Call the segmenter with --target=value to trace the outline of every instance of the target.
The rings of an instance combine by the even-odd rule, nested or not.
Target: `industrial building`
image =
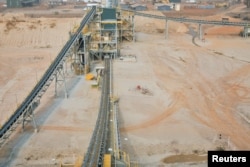
[[[118,55],[119,57],[120,47],[120,43],[124,40],[132,41],[134,37],[133,32],[134,34],[133,27],[133,17],[130,12],[123,11],[123,12],[116,10],[118,9],[112,8],[103,8],[99,11],[94,19],[90,24],[89,28],[91,36],[89,50],[90,59],[94,60],[97,59],[102,59],[107,55],[115,59]]]
[[[173,9],[176,11],[180,11],[181,6],[180,8],[181,2],[181,0],[169,0],[169,2],[173,5]]]
[[[131,4],[131,9],[137,11],[143,11],[147,10],[147,6],[142,4],[133,4],[132,6]]]
[[[163,11],[169,11],[173,9],[173,5],[171,4],[166,4],[158,3],[154,5],[156,10]]]
[[[10,8],[16,8],[29,6],[33,6],[33,5],[38,3],[41,1],[39,0],[7,0],[7,7]]]
[[[10,8],[15,8],[23,6],[21,5],[21,1],[19,0],[7,0],[7,7]]]
[[[130,4],[129,3],[121,2],[120,3],[120,8],[123,9],[129,9],[130,8]]]
[[[94,16],[92,21],[84,27],[82,32],[82,36],[77,47],[74,51],[73,61],[72,65],[74,68],[76,73],[80,74],[84,73],[88,73],[91,67],[91,62],[98,60],[103,60],[105,56],[111,57],[112,59],[119,57],[120,53],[120,43],[125,40],[126,41],[135,41],[134,34],[134,17],[133,13],[128,11],[124,11],[114,8],[99,8]]]
[[[117,29],[118,25],[116,15],[116,9],[112,8],[113,9],[107,8],[103,8],[99,13],[98,11],[97,16],[91,25],[92,27],[90,28],[91,32],[91,36],[90,45],[89,51],[91,59],[103,59],[107,55],[112,57],[112,59],[116,57],[119,51],[118,45],[118,33]]]

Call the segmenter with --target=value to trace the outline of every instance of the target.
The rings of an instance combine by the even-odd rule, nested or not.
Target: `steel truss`
[[[242,34],[244,38],[247,38],[250,31],[250,22],[237,22],[223,21],[205,20],[191,19],[183,17],[171,17],[155,15],[143,13],[132,10],[124,9],[120,9],[123,11],[129,12],[133,14],[130,15],[135,15],[152,18],[164,20],[166,20],[165,31],[165,39],[168,38],[168,21],[172,21],[184,23],[197,23],[199,27],[198,26],[198,31],[199,39],[203,39],[202,25],[205,24],[211,25],[230,26],[234,26],[243,27],[243,34]]]
[[[56,88],[55,92],[57,92],[57,86],[63,83],[65,88],[66,88],[65,81],[65,77],[63,67],[63,65],[69,56],[71,56],[74,48],[75,44],[79,44],[79,41],[81,37],[82,37],[81,32],[83,28],[93,17],[96,12],[96,7],[92,7],[92,8],[86,15],[83,19],[76,33],[72,35],[69,41],[63,47],[58,55],[44,74],[41,79],[32,90],[31,92],[17,109],[7,122],[6,121],[0,130],[0,147],[5,143],[6,139],[8,139],[11,134],[16,128],[18,124],[22,123],[22,127],[24,128],[25,123],[29,121],[27,120],[32,120],[35,131],[37,131],[37,126],[35,122],[34,116],[34,112],[35,108],[39,105],[40,101],[40,99],[47,89],[55,77],[56,79]],[[64,88],[65,92],[65,96],[67,96],[67,92]]]

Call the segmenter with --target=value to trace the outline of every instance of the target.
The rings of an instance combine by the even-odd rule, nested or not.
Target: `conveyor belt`
[[[104,74],[103,78],[102,91],[100,105],[98,116],[93,134],[88,147],[87,153],[86,153],[82,167],[97,167],[102,166],[104,154],[105,154],[107,141],[108,139],[108,127],[109,123],[110,99],[110,60],[109,58],[105,58],[105,63]]]
[[[112,82],[112,63],[110,57],[105,57],[104,61],[105,65],[102,86],[102,91],[99,111],[98,116],[93,134],[88,147],[87,153],[86,153],[82,167],[102,167],[104,162],[108,162],[109,165],[109,160],[107,160],[107,157],[112,157],[110,160],[112,164],[116,164],[118,162],[120,165],[123,164],[126,166],[130,163],[120,157],[120,140],[118,124],[117,117],[117,112],[118,108],[117,103],[117,98],[113,97],[112,90],[113,87]],[[106,157],[106,160],[103,159]]]
[[[13,129],[13,125],[17,123],[21,118],[27,109],[31,107],[32,108],[38,105],[37,103],[38,103],[41,97],[44,93],[54,78],[56,72],[59,67],[60,69],[69,53],[76,40],[80,38],[81,32],[84,26],[89,22],[92,17],[96,12],[96,7],[92,7],[92,8],[86,15],[81,22],[81,23],[77,31],[64,46],[54,61],[47,70],[44,74],[40,81],[38,82],[31,92],[26,98],[22,104],[21,104],[10,118],[2,127],[0,130],[0,138],[1,140],[6,138],[10,135],[7,133]]]
[[[165,20],[169,20],[178,22],[191,23],[205,24],[216,25],[237,26],[246,27],[250,26],[250,22],[236,22],[224,21],[220,21],[204,20],[192,19],[181,17],[173,17],[161,16],[149,14],[144,13],[135,11],[133,10],[122,9],[122,10],[132,12],[136,15],[146,17],[158,19]]]

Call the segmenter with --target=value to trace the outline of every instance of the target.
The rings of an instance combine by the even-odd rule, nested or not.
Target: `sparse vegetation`
[[[219,55],[223,55],[223,53],[215,51],[214,53]]]
[[[51,48],[53,46],[50,45],[46,45],[46,48]]]
[[[48,44],[49,45],[43,46],[39,47],[41,48],[52,48],[52,46]]]
[[[157,29],[157,32],[160,33],[164,33],[165,30],[163,29]]]
[[[36,26],[32,25],[30,25],[29,28],[30,30],[35,29],[36,29]]]
[[[54,28],[56,25],[56,23],[51,23],[50,26],[50,28]]]
[[[197,150],[193,150],[194,155],[195,154],[198,154],[200,152]]]
[[[225,148],[221,146],[217,146],[219,147],[216,147],[216,151],[225,151]]]
[[[11,20],[9,20],[8,22],[7,20],[6,26],[5,24],[6,28],[6,29],[3,31],[7,33],[8,32],[12,29],[16,28],[16,22],[15,22]]]

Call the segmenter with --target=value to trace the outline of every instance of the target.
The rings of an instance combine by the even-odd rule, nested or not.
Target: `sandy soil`
[[[72,76],[67,78],[67,86],[69,93],[69,98],[65,99],[62,91],[56,99],[54,96],[54,85],[51,86],[42,99],[41,104],[37,110],[35,116],[39,131],[35,134],[31,123],[27,124],[23,133],[20,128],[16,133],[1,150],[0,157],[0,166],[23,166],[27,167],[38,166],[58,166],[62,161],[69,160],[68,162],[74,163],[74,158],[76,159],[84,155],[88,147],[89,142],[92,135],[97,117],[99,102],[99,98],[100,92],[96,89],[92,89],[90,83],[85,81],[85,77],[78,77]]]
[[[5,14],[0,21],[0,60],[1,58],[0,67],[0,101],[1,105],[0,114],[0,125],[4,123],[16,108],[28,94],[43,74],[65,43],[69,38],[68,32],[72,29],[75,24],[79,22],[80,18],[74,19],[75,18],[67,19],[48,19],[42,18],[36,19],[28,18],[21,14]]]
[[[124,47],[121,53],[137,56],[137,62],[115,62],[115,87],[117,91],[117,95],[120,96],[121,123],[122,139],[129,139],[123,141],[123,147],[134,159],[139,161],[143,166],[152,166],[163,165],[172,162],[163,161],[164,158],[170,155],[186,154],[192,156],[193,153],[200,155],[206,154],[206,150],[217,149],[220,147],[231,150],[237,149],[250,150],[249,140],[250,142],[249,115],[246,111],[249,109],[250,91],[250,83],[249,76],[250,68],[249,64],[250,60],[248,53],[249,39],[242,39],[241,37],[229,36],[207,36],[205,43],[198,41],[197,42],[201,47],[195,46],[192,42],[192,37],[186,34],[181,34],[171,33],[169,40],[164,40],[164,36],[159,34],[148,34],[137,32],[137,43],[127,43]],[[206,166],[204,159],[193,157],[193,162],[182,164],[171,164],[178,166],[192,165],[201,166]],[[138,85],[149,90],[153,95],[145,95],[136,89]],[[217,136],[222,135],[221,139]],[[243,112],[244,117],[241,116]]]
[[[250,117],[249,113],[250,103],[250,66],[249,49],[250,39],[244,39],[235,35],[241,29],[224,27],[206,27],[205,43],[195,39],[196,45],[192,42],[192,36],[188,34],[189,28],[197,26],[171,22],[169,26],[170,31],[169,38],[165,41],[163,31],[165,25],[164,21],[154,20],[148,18],[136,17],[136,43],[123,43],[121,51],[121,55],[136,55],[136,62],[114,61],[114,94],[120,98],[120,111],[119,115],[122,144],[122,149],[128,153],[133,161],[137,161],[143,166],[206,166],[205,157],[208,150],[221,147],[225,149],[244,149],[249,150],[250,132],[249,123]],[[83,155],[87,148],[94,127],[99,105],[99,98],[100,92],[90,87],[90,83],[68,71],[67,80],[68,89],[70,94],[69,99],[64,99],[61,91],[58,98],[54,98],[54,84],[49,88],[35,114],[40,133],[33,133],[32,123],[28,125],[23,133],[20,128],[9,142],[0,150],[0,166],[57,166],[64,153],[70,157]],[[0,102],[1,106],[0,113],[0,124],[4,123],[12,113],[16,107],[29,92],[68,39],[68,32],[80,19],[60,18],[28,18],[21,14],[5,14],[0,20]],[[181,157],[183,163],[172,163],[173,161],[178,162]],[[190,157],[194,160],[190,162]]]
[[[192,36],[188,35],[188,27],[193,25],[174,23],[170,22],[170,34],[169,39],[164,40],[164,34],[156,30],[164,28],[164,22],[159,21],[147,18],[136,17],[137,42],[132,44],[127,42],[120,53],[127,55],[136,55],[138,62],[115,62],[115,85],[117,94],[120,98],[120,105],[121,129],[123,141],[123,147],[134,159],[139,161],[142,166],[206,166],[205,158],[201,155],[206,155],[206,150],[214,150],[221,147],[228,150],[249,150],[250,135],[248,110],[250,101],[249,58],[249,39],[244,39],[238,36],[241,29],[216,26],[207,28],[204,43],[196,39],[197,46],[192,43]],[[186,163],[173,163],[164,158],[173,155],[181,155],[173,158],[176,162],[181,158],[182,154],[193,157],[193,161],[186,160]],[[143,94],[137,89],[138,85],[150,91],[152,95],[147,95]],[[197,158],[194,156],[201,156],[201,158]]]

